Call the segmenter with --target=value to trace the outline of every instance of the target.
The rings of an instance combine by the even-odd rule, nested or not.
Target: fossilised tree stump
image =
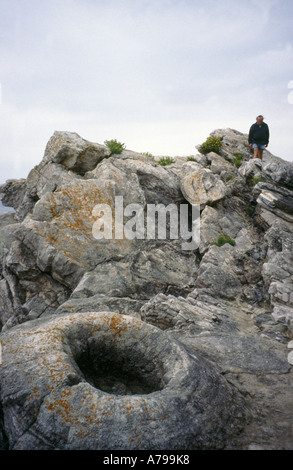
[[[201,358],[190,355],[170,334],[142,321],[116,313],[105,312],[99,313],[91,312],[48,317],[21,324],[1,335],[2,353],[2,364],[0,368],[1,399],[3,411],[3,427],[10,449],[30,450],[57,449],[73,450],[122,449],[213,449],[224,448],[230,435],[240,430],[244,423],[246,410],[240,395],[212,366]]]

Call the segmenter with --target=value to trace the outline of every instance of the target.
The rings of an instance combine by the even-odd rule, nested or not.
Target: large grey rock
[[[257,202],[260,208],[260,214],[262,217],[263,210],[272,212],[274,216],[285,220],[293,224],[293,192],[285,188],[277,188],[270,184],[266,183],[262,183],[258,185],[258,193]],[[265,220],[265,214],[264,217]]]
[[[8,363],[0,368],[0,448],[98,448],[108,442],[120,449],[136,446],[152,449],[158,446],[193,448],[292,448],[292,372],[286,343],[293,338],[292,203],[291,165],[265,151],[263,162],[252,159],[246,135],[231,129],[218,129],[211,134],[222,138],[221,154],[196,155],[195,160],[177,156],[173,164],[163,167],[153,158],[128,150],[113,156],[105,146],[89,142],[74,133],[56,132],[49,141],[43,159],[29,174],[26,180],[10,180],[1,187],[0,192],[4,203],[16,211],[0,217],[0,327],[4,344],[9,337]],[[138,394],[119,395],[126,387],[120,379],[110,391],[101,391],[102,384],[98,369],[87,367],[83,351],[94,352],[99,340],[108,345],[110,317],[125,327],[119,337],[120,346],[113,341],[103,357],[113,358],[113,353],[131,363],[125,375],[152,373],[156,383],[161,382],[161,365],[181,385],[174,389],[140,390]],[[178,238],[147,237],[147,218],[143,217],[142,232],[135,231],[139,218],[132,217],[138,205],[145,216],[149,205],[179,208],[181,204],[197,203],[201,206],[199,246],[183,250],[181,231]],[[130,230],[115,238],[115,223],[111,224],[113,239],[97,237],[100,203],[108,206],[114,215],[118,195],[129,212],[124,213],[123,223],[129,222]],[[235,245],[215,246],[221,232],[235,240]],[[253,425],[246,425],[243,419],[245,414],[241,397],[245,397]],[[136,343],[128,332],[137,324],[143,334]],[[239,168],[232,163],[237,153],[242,153],[243,163]],[[161,413],[168,399],[174,415]],[[170,232],[172,219],[165,214],[166,232]],[[147,416],[142,398],[149,399]],[[90,383],[97,374],[99,383]],[[125,409],[126,400],[134,407]],[[150,368],[143,366],[145,357]]]
[[[238,297],[242,292],[242,284],[238,274],[234,255],[235,247],[228,244],[223,245],[225,246],[219,247],[215,246],[211,247],[209,251],[205,253],[202,259],[195,284],[195,287],[209,293],[214,297],[221,297],[229,299]]]
[[[282,306],[287,307],[290,309],[293,307],[293,297],[292,293],[293,283],[292,255],[293,241],[293,224],[286,222],[282,218],[275,217],[271,226],[266,232],[265,237],[268,245],[268,249],[266,261],[263,265],[262,269],[262,273],[265,284],[267,287],[271,302],[274,307]]]
[[[188,353],[179,343],[167,334],[147,323],[114,313],[93,312],[51,318],[45,321],[21,325],[1,336],[3,348],[3,364],[0,370],[1,392],[5,432],[11,449],[25,450],[56,449],[76,450],[119,449],[127,450],[150,449],[162,450],[187,449],[215,449],[223,447],[231,434],[243,427],[247,414],[244,402],[235,388],[226,382],[214,368],[202,358]]]
[[[266,175],[270,177],[275,183],[282,185],[289,188],[293,188],[293,163],[284,160],[280,158],[271,156],[271,158],[264,162],[263,168]]]
[[[262,176],[262,161],[258,159],[250,159],[249,161],[245,161],[241,166],[238,171],[241,176],[247,180],[250,178],[256,177],[257,178]]]
[[[217,174],[228,173],[234,172],[234,168],[231,162],[214,152],[209,152],[206,157],[207,159],[210,164],[210,168],[212,172]]]
[[[200,205],[202,209],[206,204],[210,204],[215,202],[225,197],[225,186],[221,179],[210,170],[208,169],[203,169],[199,167],[190,174],[185,175],[180,182],[181,191],[186,199],[190,204]]]
[[[184,344],[195,353],[203,353],[225,371],[233,369],[251,373],[265,370],[269,373],[287,373],[289,369],[285,355],[281,354],[278,350],[272,351],[270,341],[264,336],[259,336],[257,343],[255,339],[259,331],[252,317],[239,308],[230,300],[224,300],[214,297],[215,302],[213,304],[211,294],[209,299],[210,303],[202,301],[199,292],[196,288],[193,293],[189,294],[186,298],[160,294],[154,297],[141,308],[141,315],[142,319],[164,330],[173,331],[175,336],[179,338],[184,336],[183,332],[187,331]],[[243,332],[250,333],[243,336]]]
[[[3,226],[9,225],[12,224],[17,223],[17,222],[14,211],[8,211],[1,214],[0,215],[0,231]]]
[[[0,199],[3,205],[6,206],[11,207],[15,209],[20,206],[25,195],[26,189],[26,179],[21,179],[19,180],[7,180],[4,184],[0,186]]]
[[[210,136],[219,137],[221,140],[221,154],[226,157],[233,160],[233,156],[239,153],[243,156],[245,160],[251,158],[252,154],[250,149],[248,145],[248,135],[240,132],[234,129],[227,128],[225,129],[218,129],[212,132],[211,132]]]
[[[55,131],[54,135],[52,136],[47,145],[45,150],[44,161],[51,161],[55,163],[60,164],[68,170],[71,170],[81,174],[91,170],[104,158],[110,155],[110,150],[105,146],[90,142],[82,138],[76,133]]]
[[[89,143],[75,134],[56,132],[48,143],[43,160],[29,174],[27,180],[12,186],[23,190],[23,196],[33,201],[32,207],[23,206],[23,201],[18,201],[22,211],[21,225],[3,232],[3,253],[11,282],[21,288],[21,295],[17,294],[18,312],[8,324],[4,305],[1,311],[3,327],[28,319],[50,314],[72,295],[72,299],[93,297],[100,295],[98,305],[104,300],[104,306],[109,306],[108,298],[123,299],[124,308],[133,312],[134,298],[146,299],[162,290],[183,292],[191,289],[197,267],[196,254],[182,251],[180,239],[173,242],[131,239],[125,236],[117,238],[114,226],[110,239],[97,239],[93,230],[97,221],[96,206],[106,203],[111,209],[114,223],[116,214],[116,196],[121,197],[123,210],[133,204],[146,208],[146,204],[165,205],[172,203],[178,206],[184,201],[177,175],[162,167],[149,158],[130,151],[124,151],[122,155],[109,157],[108,149]],[[13,188],[9,186],[5,191],[13,199]],[[22,269],[27,274],[20,274],[19,266],[31,266]],[[75,301],[75,308],[83,309],[82,305]],[[54,285],[56,296],[50,293]],[[44,291],[44,285],[51,285]],[[2,275],[7,279],[8,273]],[[126,304],[129,298],[129,309]]]
[[[23,220],[27,213],[31,211],[36,201],[35,201],[34,197],[31,197],[27,190],[27,180],[23,179],[18,180],[7,180],[0,188],[0,199],[3,205],[11,210],[11,208],[15,209],[15,220]]]

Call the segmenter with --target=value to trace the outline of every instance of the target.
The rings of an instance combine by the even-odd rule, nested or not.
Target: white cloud
[[[134,150],[173,155],[192,153],[195,145],[201,142],[216,127],[232,127],[245,132],[257,113],[265,114],[272,125],[272,143],[288,160],[293,106],[290,102],[288,84],[293,78],[292,62],[293,56],[290,32],[288,16],[293,13],[292,2],[271,0],[224,1],[174,0],[52,0],[48,1],[24,0],[2,0],[0,4],[0,63],[2,91],[2,104],[0,108],[0,181],[9,178],[25,176],[31,167],[40,161],[47,141],[55,129],[76,131],[85,137],[101,143],[107,138],[118,138]],[[282,134],[282,143],[277,141]]]

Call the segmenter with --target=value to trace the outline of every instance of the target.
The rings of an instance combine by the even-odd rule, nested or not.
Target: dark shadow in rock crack
[[[79,342],[79,347],[72,346],[74,359],[85,380],[98,389],[111,394],[118,395],[148,394],[163,389],[161,373],[157,364],[154,364],[149,357],[140,351],[109,339],[99,337],[89,338],[85,341]]]

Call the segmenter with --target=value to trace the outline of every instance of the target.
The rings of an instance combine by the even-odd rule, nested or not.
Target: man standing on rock
[[[262,115],[256,117],[256,122],[250,127],[248,139],[249,144],[250,148],[254,148],[254,158],[258,158],[262,160],[263,150],[268,146],[269,140],[269,128],[267,124],[262,120],[264,119]]]

